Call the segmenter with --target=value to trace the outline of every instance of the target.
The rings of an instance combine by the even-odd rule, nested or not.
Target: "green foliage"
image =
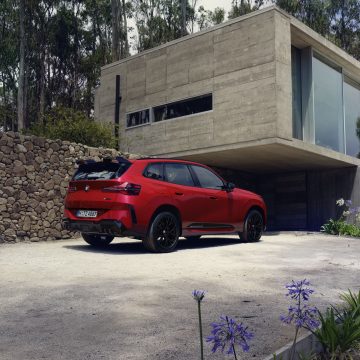
[[[322,226],[321,227],[320,231],[323,232],[334,235],[339,235],[341,227],[344,222],[345,221],[339,220],[329,219],[329,221]]]
[[[349,310],[350,311],[355,313],[357,315],[356,316],[360,317],[360,289],[359,292],[357,294],[353,292],[349,289],[347,293],[344,293],[340,295],[340,298],[345,302],[346,306]]]
[[[116,141],[114,135],[114,129],[108,124],[99,123],[89,118],[82,111],[75,111],[69,108],[55,108],[44,116],[44,125],[39,123],[34,124],[28,131],[29,134],[46,137],[52,139],[59,139],[84,144],[90,146],[96,147],[103,146],[101,147],[116,148]]]
[[[231,19],[244,15],[257,10],[261,8],[264,4],[264,0],[257,0],[253,1],[249,0],[232,0],[232,5],[227,18]]]
[[[200,6],[198,10],[198,14],[197,23],[199,27],[199,31],[210,27],[214,25],[219,24],[223,22],[225,17],[225,10],[222,8],[218,7],[214,9],[214,11],[207,10],[202,6]]]
[[[354,224],[350,224],[346,222],[342,221],[340,225],[339,235],[342,235],[356,237],[360,237],[360,227]]]
[[[322,326],[314,332],[315,335],[322,345],[324,349],[331,359],[352,359],[351,350],[358,349],[360,342],[360,318],[355,310],[347,309],[340,311],[334,307],[330,307],[324,315],[319,311],[319,318]]]

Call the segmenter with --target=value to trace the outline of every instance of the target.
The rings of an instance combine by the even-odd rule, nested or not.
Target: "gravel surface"
[[[279,314],[286,312],[288,304],[283,285],[293,279],[309,278],[316,288],[312,303],[321,307],[338,301],[338,293],[349,288],[356,290],[360,289],[360,240],[304,233],[283,233],[263,236],[261,243],[238,243],[237,237],[207,237],[194,242],[182,239],[176,252],[168,254],[150,254],[145,251],[140,242],[128,239],[120,239],[105,250],[94,250],[80,239],[34,243],[0,245],[0,360],[26,360],[39,359],[64,360],[105,359],[144,360],[199,359],[197,317],[196,303],[191,296],[192,289],[204,289],[208,292],[203,303],[204,336],[209,334],[210,324],[223,314],[230,315],[247,324],[255,334],[250,351],[242,359],[263,358],[291,340],[294,331],[279,322]],[[206,359],[224,359],[225,355],[211,354],[210,345],[205,344]]]

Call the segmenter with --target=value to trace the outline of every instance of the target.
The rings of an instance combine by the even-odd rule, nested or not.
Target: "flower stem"
[[[296,328],[293,344],[291,349],[291,353],[290,360],[293,360],[295,354],[296,342],[299,329],[297,326]]]
[[[203,349],[203,343],[202,326],[201,309],[201,303],[202,302],[198,301],[198,310],[199,324],[200,342],[201,358],[199,359],[204,360]]]
[[[234,344],[232,344],[233,352],[234,352],[234,356],[235,360],[237,360],[237,356],[235,350]]]

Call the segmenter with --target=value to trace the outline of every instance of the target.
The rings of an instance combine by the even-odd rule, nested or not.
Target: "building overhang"
[[[287,140],[275,138],[246,142],[186,151],[168,154],[157,154],[158,156],[172,158],[181,159],[203,163],[210,166],[233,169],[258,174],[297,171],[327,169],[360,166],[360,159],[355,158],[332,150],[315,145],[306,143],[297,139]]]
[[[343,69],[344,74],[350,77],[354,80],[360,83],[360,62],[343,50],[337,46],[332,42],[316,32],[295,18],[290,15],[291,35],[291,44],[300,49],[311,47],[325,58]]]

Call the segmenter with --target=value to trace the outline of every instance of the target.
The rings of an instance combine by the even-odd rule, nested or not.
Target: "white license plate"
[[[97,211],[89,210],[78,210],[76,214],[78,218],[79,217],[89,218],[93,218],[97,217]]]

